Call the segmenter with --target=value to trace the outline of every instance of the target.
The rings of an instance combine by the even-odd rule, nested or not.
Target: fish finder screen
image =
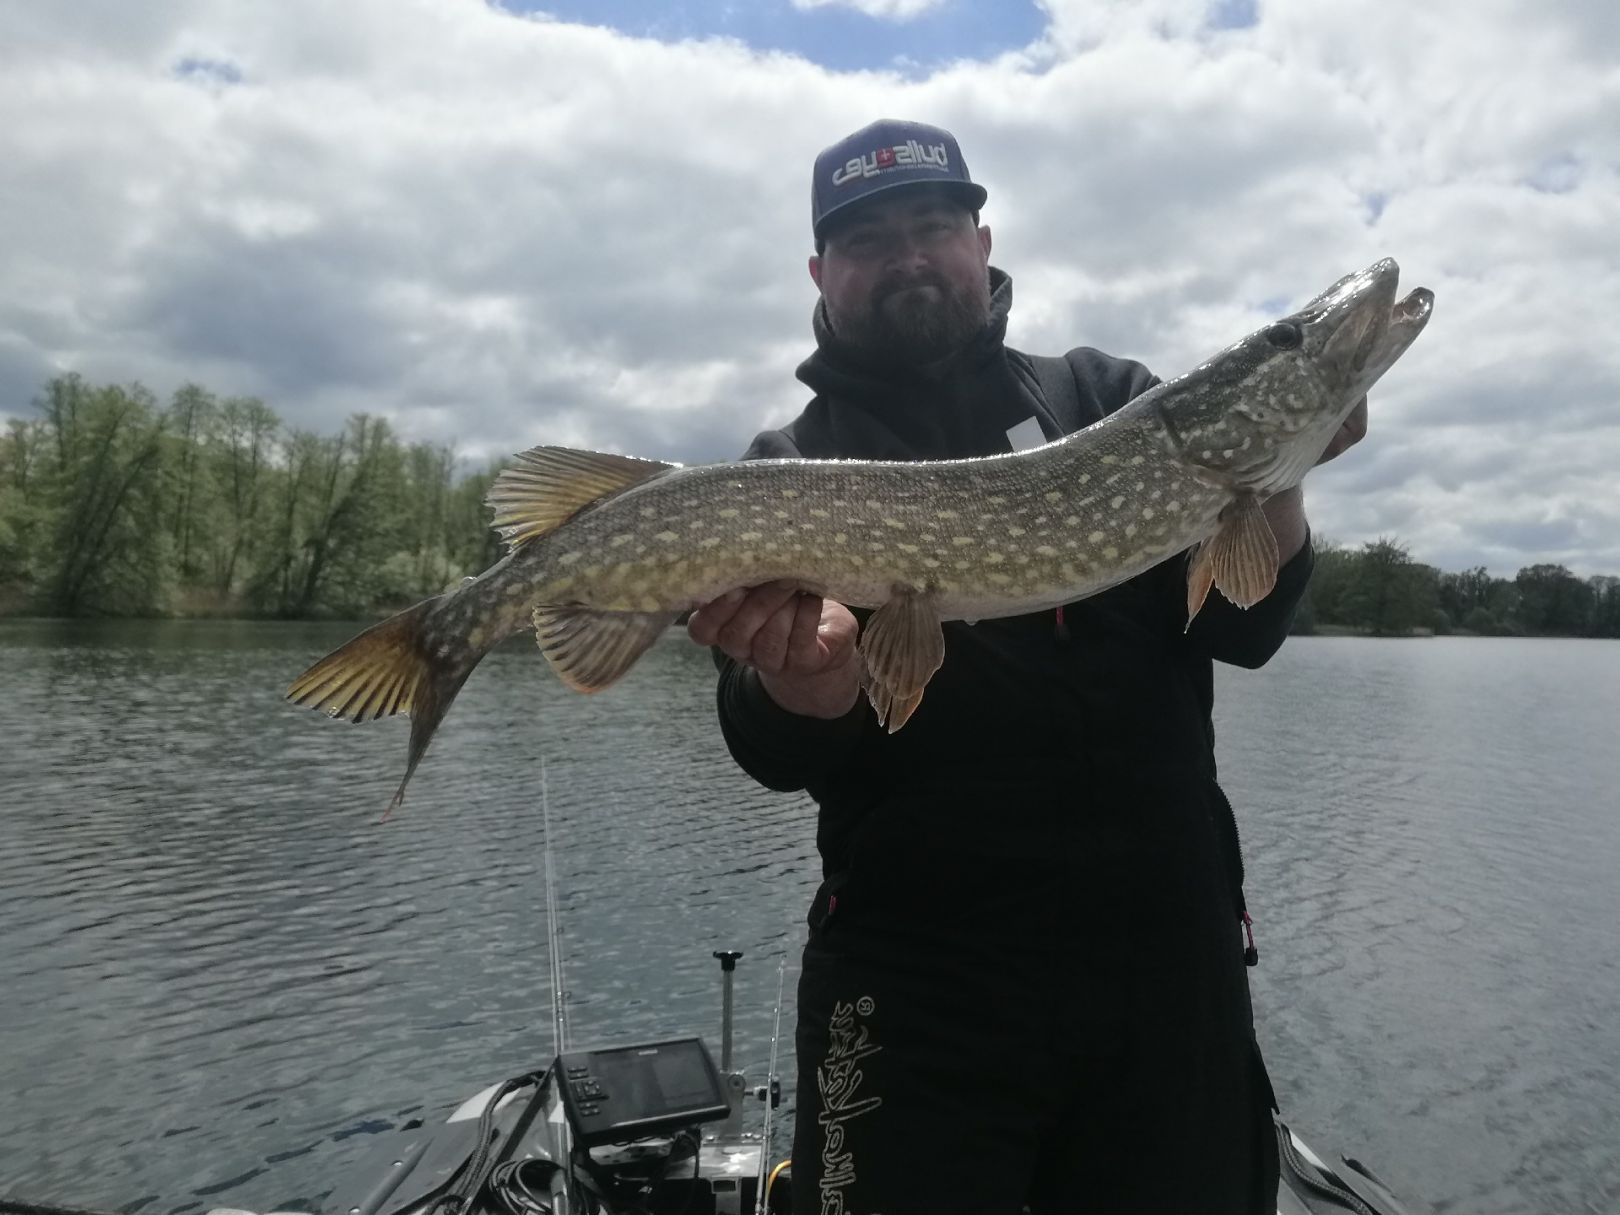
[[[721,1078],[701,1041],[697,1038],[564,1054],[557,1060],[557,1074],[572,1123],[586,1144],[616,1140],[729,1116],[730,1106]]]

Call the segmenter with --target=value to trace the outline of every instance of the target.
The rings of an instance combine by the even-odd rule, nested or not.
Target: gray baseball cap
[[[829,221],[853,205],[881,192],[916,185],[943,185],[973,211],[981,209],[987,197],[986,189],[972,181],[955,138],[944,129],[923,123],[884,119],[871,124],[823,150],[816,158],[812,181],[812,234],[820,240]]]

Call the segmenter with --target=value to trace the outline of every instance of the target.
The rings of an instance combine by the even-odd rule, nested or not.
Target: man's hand
[[[1280,564],[1285,564],[1303,548],[1309,532],[1304,512],[1302,491],[1296,487],[1273,496],[1264,503],[1263,509],[1277,543]],[[1315,464],[1320,465],[1335,458],[1360,441],[1367,433],[1368,419],[1367,397],[1362,396],[1335,434]]]
[[[1317,466],[1337,457],[1364,438],[1368,427],[1368,405],[1366,396],[1363,396],[1342,424],[1316,462]]]
[[[770,583],[755,588],[733,590],[693,611],[686,626],[690,637],[700,645],[717,646],[730,657],[755,669],[765,690],[780,707],[801,715],[833,720],[849,712],[859,696],[861,664],[857,650],[858,623],[845,606],[798,590],[786,583]]]

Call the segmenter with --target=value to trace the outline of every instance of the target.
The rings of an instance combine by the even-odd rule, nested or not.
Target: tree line
[[[465,470],[451,445],[401,442],[384,419],[356,414],[333,436],[289,427],[260,399],[218,396],[195,384],[184,385],[163,405],[143,386],[94,385],[71,373],[48,381],[30,419],[11,418],[0,440],[0,612],[67,616],[242,615],[287,618],[370,616],[417,601],[491,565],[501,553],[482,500],[500,465]],[[1397,542],[1384,539],[1353,550],[1319,542],[1316,567],[1294,631],[1348,630],[1395,636],[1417,631],[1620,637],[1620,577],[1581,579],[1560,565],[1533,565],[1511,579],[1492,578],[1483,567],[1451,574],[1415,562]]]
[[[1412,560],[1409,551],[1392,539],[1383,538],[1354,549],[1318,542],[1315,570],[1294,624],[1294,632],[1342,630],[1390,637],[1421,633],[1620,638],[1620,577],[1600,576],[1582,579],[1562,565],[1542,563],[1520,569],[1514,578],[1492,578],[1484,566],[1451,573]]]
[[[498,468],[463,473],[451,445],[401,442],[385,420],[361,414],[351,417],[336,436],[290,428],[258,398],[219,397],[194,383],[178,389],[165,407],[143,386],[93,385],[71,373],[51,380],[36,403],[36,418],[10,420],[0,442],[0,611],[61,616],[252,615],[270,617],[362,616],[432,594],[495,561],[500,544],[488,527],[483,497]]]

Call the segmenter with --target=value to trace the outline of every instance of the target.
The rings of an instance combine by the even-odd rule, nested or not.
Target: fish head
[[[1432,313],[1433,293],[1419,287],[1397,302],[1398,265],[1387,258],[1342,279],[1295,312],[1251,334],[1185,377],[1186,387],[1165,404],[1185,457],[1235,487],[1267,496],[1298,484],[1360,400],[1421,333]]]

